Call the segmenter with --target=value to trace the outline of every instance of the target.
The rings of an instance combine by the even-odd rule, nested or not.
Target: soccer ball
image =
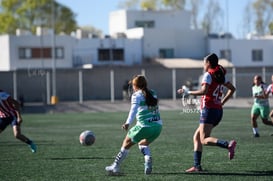
[[[79,138],[80,144],[85,146],[89,146],[93,144],[94,144],[95,140],[95,136],[93,132],[89,130],[85,130],[87,131],[83,131],[80,135]]]

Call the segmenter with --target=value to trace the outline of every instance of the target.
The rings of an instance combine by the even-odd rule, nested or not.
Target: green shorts
[[[129,131],[127,135],[130,139],[131,137],[132,142],[137,143],[144,139],[145,139],[150,143],[154,141],[160,134],[162,129],[162,125],[155,126],[149,127],[142,127],[138,125],[134,125]]]
[[[263,106],[255,105],[255,103],[252,107],[251,112],[252,115],[258,115],[259,117],[259,114],[261,118],[264,119],[268,119],[269,114],[270,110],[269,106]]]

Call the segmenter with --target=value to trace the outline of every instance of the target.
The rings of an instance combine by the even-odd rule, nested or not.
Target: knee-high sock
[[[151,159],[151,155],[150,148],[148,146],[144,145],[139,145],[139,149],[144,156],[144,158],[145,162],[149,162]]]
[[[130,150],[124,149],[126,148],[121,148],[121,149],[115,158],[114,163],[115,164],[120,165],[118,164],[122,164],[121,163],[126,157],[129,151]]]
[[[202,152],[198,151],[194,151],[194,166],[197,167],[201,165],[201,162]]]
[[[217,140],[217,141],[216,145],[223,148],[228,148],[229,142],[224,140]]]

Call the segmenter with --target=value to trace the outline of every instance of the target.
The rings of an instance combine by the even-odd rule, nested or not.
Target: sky
[[[76,15],[76,19],[79,26],[92,26],[102,31],[105,35],[109,33],[109,12],[119,10],[118,6],[120,2],[124,2],[124,0],[56,0],[60,3],[70,8]],[[226,32],[230,32],[237,38],[244,38],[242,31],[243,13],[247,3],[253,0],[218,0],[220,5],[224,12],[223,18],[224,24],[224,28]]]

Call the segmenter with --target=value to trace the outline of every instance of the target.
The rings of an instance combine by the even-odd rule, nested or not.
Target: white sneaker
[[[104,169],[110,174],[119,174],[120,173],[120,169],[118,165],[117,164],[113,164],[109,166],[104,167],[106,168]]]
[[[152,159],[149,159],[148,161],[144,163],[145,168],[144,169],[144,173],[147,175],[152,173]]]

